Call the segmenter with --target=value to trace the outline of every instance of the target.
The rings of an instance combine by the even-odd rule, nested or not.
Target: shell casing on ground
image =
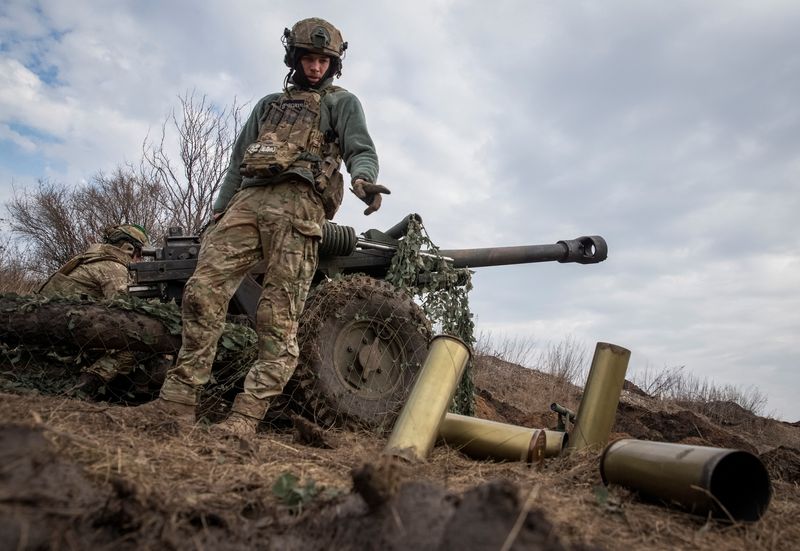
[[[566,432],[554,430],[544,429],[546,440],[545,456],[546,458],[559,456],[567,446],[568,442],[568,435]]]
[[[604,450],[600,464],[600,473],[604,483],[621,485],[648,497],[668,503],[675,503],[692,513],[702,515],[712,514],[715,518],[733,521],[754,521],[759,519],[767,509],[772,493],[768,472],[759,458],[750,452],[740,450],[628,439],[622,439],[611,443]]]
[[[401,457],[414,461],[421,461],[426,459],[434,445],[439,431],[439,427],[453,399],[454,394],[471,354],[468,346],[460,339],[447,335],[438,335],[431,340],[430,349],[406,403],[400,413],[387,443],[384,453]]]
[[[598,342],[573,428],[569,435],[568,448],[580,449],[588,447],[596,447],[599,452],[607,443],[615,420],[616,412],[624,382],[631,351],[613,344]]]
[[[439,429],[439,436],[447,445],[475,458],[525,462],[529,464],[540,463],[547,455],[547,431],[540,429],[530,428],[450,413],[446,413]]]

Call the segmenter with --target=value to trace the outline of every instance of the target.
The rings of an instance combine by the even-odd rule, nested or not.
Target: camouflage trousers
[[[107,383],[113,379],[118,375],[129,375],[138,364],[137,358],[133,352],[129,351],[108,351],[110,352],[101,357],[89,366],[81,371],[93,374],[97,376]]]
[[[204,235],[196,269],[184,290],[182,311],[183,319],[182,346],[175,365],[168,373],[160,394],[162,399],[195,405],[200,387],[209,380],[218,340],[223,330],[228,303],[246,274],[261,261],[265,262],[263,289],[257,308],[258,357],[249,371],[244,382],[244,393],[255,402],[266,403],[269,397],[280,394],[296,368],[299,352],[296,336],[299,320],[316,267],[318,246],[321,237],[324,212],[320,199],[308,184],[291,181],[274,185],[245,188],[234,195],[223,217]]]

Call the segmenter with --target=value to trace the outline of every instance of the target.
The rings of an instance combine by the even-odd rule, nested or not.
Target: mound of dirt
[[[2,498],[0,502],[0,540],[7,549],[21,549],[114,547],[185,548],[190,541],[197,543],[199,533],[205,546],[221,549],[243,549],[269,541],[269,547],[288,550],[331,549],[499,549],[507,540],[513,549],[557,550],[579,548],[562,542],[543,512],[519,501],[520,488],[506,479],[477,485],[462,496],[430,482],[412,480],[411,467],[403,466],[396,485],[378,503],[366,498],[367,488],[380,483],[371,463],[353,471],[354,485],[358,491],[315,503],[298,518],[274,508],[243,508],[239,516],[188,500],[177,511],[169,506],[168,500],[142,496],[143,488],[137,482],[116,476],[102,482],[88,475],[83,467],[66,459],[48,439],[42,429],[16,425],[2,425],[0,431]],[[363,482],[364,472],[370,472],[369,482]]]
[[[68,543],[75,540],[77,533],[85,532],[92,525],[85,511],[99,508],[104,500],[104,496],[89,484],[80,467],[64,460],[54,453],[41,431],[13,425],[0,426],[0,480],[2,484],[2,498],[0,502],[0,539],[8,549],[28,549],[68,547]]]
[[[574,410],[578,407],[580,396],[580,389],[570,383],[532,369],[527,369],[492,356],[480,356],[475,358],[473,365],[473,375],[476,392],[476,417],[530,427],[555,428],[557,415],[550,410],[550,404],[556,402]]]
[[[800,452],[796,449],[783,446],[778,447],[765,453],[760,456],[762,461],[765,465],[772,479],[779,480],[794,484],[800,484]]]
[[[755,416],[737,403],[729,401],[713,401],[702,404],[701,413],[718,424],[725,426],[736,426],[745,423],[751,422]]]
[[[148,533],[150,527],[161,523],[154,503],[144,503],[138,499],[136,488],[124,479],[112,475],[106,483],[99,484],[88,478],[83,467],[67,459],[54,448],[41,429],[17,425],[1,425],[0,430],[0,496],[0,541],[5,549],[32,549],[91,548],[122,539],[129,533]]]
[[[616,437],[625,436],[641,439],[740,449],[758,453],[762,439],[768,419],[755,424],[755,416],[732,402],[713,402],[706,405],[706,410],[694,412],[679,404],[665,403],[650,397],[640,390],[629,386],[630,390],[623,390],[613,431]],[[476,416],[496,421],[540,428],[555,428],[557,417],[550,409],[550,403],[556,401],[576,411],[580,402],[581,390],[575,386],[543,373],[489,357],[480,357],[476,359],[474,373],[477,396]],[[728,421],[723,425],[714,421],[722,418]]]
[[[615,432],[625,434],[638,439],[721,447],[726,448],[743,449],[757,454],[757,449],[745,439],[720,427],[715,425],[705,418],[688,410],[679,410],[674,412],[662,411],[656,412],[621,404],[618,410],[617,421],[614,428]]]
[[[486,482],[467,491],[461,496],[427,482],[410,481],[400,486],[395,494],[375,508],[365,508],[364,503],[352,494],[344,498],[335,505],[311,511],[290,530],[274,538],[271,543],[279,549],[325,550],[329,549],[346,550],[379,549],[392,550],[418,549],[427,550],[502,549],[505,543],[512,550],[535,549],[545,551],[557,551],[569,549],[593,549],[589,546],[564,544],[542,509],[530,507],[530,503],[520,503],[518,487],[509,481],[499,480]]]

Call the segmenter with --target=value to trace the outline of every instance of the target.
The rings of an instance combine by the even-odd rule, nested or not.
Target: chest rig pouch
[[[339,171],[341,156],[338,145],[338,136],[330,129],[323,133],[320,129],[320,119],[322,94],[318,91],[302,90],[292,90],[270,104],[259,124],[259,132],[257,140],[246,148],[239,171],[243,176],[261,178],[273,178],[291,169],[304,169],[311,173],[315,190],[321,197],[327,218],[331,219],[341,203],[343,192],[343,180]]]

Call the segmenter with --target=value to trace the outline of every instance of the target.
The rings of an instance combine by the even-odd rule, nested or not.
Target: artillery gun
[[[409,297],[384,279],[411,220],[421,223],[419,215],[412,213],[387,231],[371,229],[357,236],[353,227],[326,222],[319,250],[319,263],[298,328],[299,366],[284,392],[309,416],[324,427],[339,423],[355,424],[375,429],[390,428],[412,385],[415,377],[426,357],[431,328],[422,308]],[[163,246],[142,251],[152,260],[130,264],[134,284],[128,289],[133,296],[180,302],[184,285],[195,269],[200,247],[200,235],[183,235],[181,228],[172,228],[164,240]],[[607,244],[601,236],[586,236],[549,245],[422,251],[421,255],[433,255],[454,268],[471,268],[525,263],[550,262],[594,264],[607,258]],[[254,324],[264,271],[264,265],[257,265],[244,279],[230,302],[229,314]],[[420,271],[415,275],[420,283],[435,277],[435,273]]]

